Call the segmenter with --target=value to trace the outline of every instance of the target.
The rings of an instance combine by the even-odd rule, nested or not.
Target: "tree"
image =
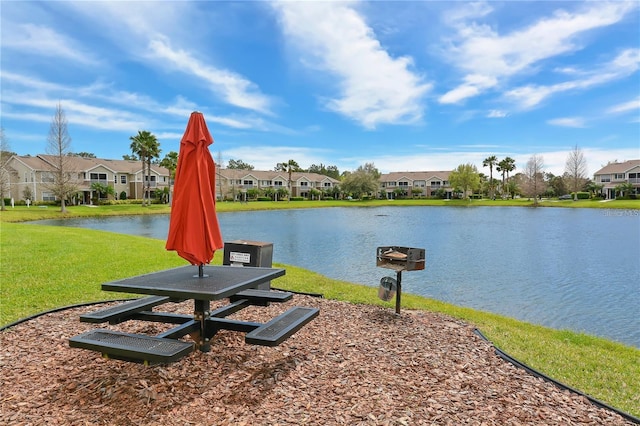
[[[275,166],[275,171],[282,171],[288,173],[288,192],[290,195],[292,188],[292,173],[295,172],[302,171],[302,170],[298,163],[294,160],[290,159],[285,163],[277,163],[276,168]]]
[[[174,151],[170,151],[169,153],[165,155],[159,165],[169,170],[169,175],[168,198],[168,202],[171,203],[171,181],[175,179],[175,172],[177,168],[178,157],[178,153]]]
[[[526,191],[529,197],[533,197],[535,206],[538,206],[538,196],[543,193],[545,188],[543,168],[544,170],[544,161],[541,155],[533,154],[535,155],[531,156],[526,164],[524,173],[525,179]]]
[[[506,158],[500,161],[497,166],[496,170],[502,173],[502,186],[503,196],[505,192],[509,195],[509,191],[506,184],[509,178],[509,173],[515,170],[516,168],[514,159],[510,157],[506,157]],[[504,179],[506,174],[506,180]]]
[[[565,169],[564,173],[568,182],[570,188],[574,194],[574,201],[577,200],[577,193],[585,183],[587,179],[587,165],[586,160],[581,149],[576,145],[569,153],[565,165]]]
[[[345,173],[342,181],[340,185],[341,190],[346,194],[350,194],[355,198],[362,198],[362,196],[377,192],[378,190],[380,173],[373,163],[367,163],[363,166],[359,166],[353,173]]]
[[[81,152],[70,154],[71,155],[80,157],[85,158],[96,158],[96,155],[92,153],[86,152],[82,151],[84,152]]]
[[[6,210],[4,202],[5,196],[10,193],[10,181],[9,160],[14,154],[10,149],[8,140],[5,137],[4,128],[0,127],[0,210]]]
[[[238,160],[230,159],[227,166],[228,169],[233,169],[250,170],[254,170],[254,166],[250,164],[246,163],[241,160]]]
[[[480,187],[480,178],[476,166],[469,163],[460,165],[450,173],[449,180],[452,187],[458,189],[462,190],[464,197],[467,197],[469,192],[474,190]]]
[[[49,190],[61,201],[61,212],[66,214],[66,200],[72,196],[77,190],[78,186],[77,181],[77,174],[73,172],[71,162],[73,158],[70,154],[71,143],[71,139],[68,133],[68,125],[65,113],[60,104],[58,102],[50,127],[47,143],[46,153],[52,156],[53,160],[50,164],[50,182],[44,185]]]
[[[136,155],[132,155],[127,154],[123,155],[122,156],[123,160],[132,161],[137,161],[138,159]]]
[[[483,160],[483,167],[489,167],[490,171],[489,184],[489,195],[492,200],[496,199],[495,198],[495,189],[493,177],[492,172],[498,161],[496,156],[492,155]]]
[[[115,195],[115,191],[113,187],[109,185],[100,183],[101,182],[95,182],[91,184],[90,188],[91,190],[96,192],[96,196],[95,198],[96,204],[98,204],[103,195]]]
[[[311,173],[315,173],[331,177],[335,179],[339,179],[340,175],[338,168],[335,166],[326,166],[322,163],[318,165],[313,164],[308,168],[307,172]]]
[[[143,190],[143,201],[142,205],[145,206],[145,197],[149,206],[151,204],[150,195],[151,167],[151,162],[153,158],[157,158],[161,152],[158,141],[154,135],[147,131],[138,131],[137,135],[130,137],[131,143],[130,147],[133,153],[137,155],[142,164],[142,172],[146,179],[147,190]],[[148,173],[145,175],[145,167],[148,167]],[[145,182],[143,177],[143,187]]]
[[[548,186],[552,189],[553,195],[559,196],[567,193],[566,184],[564,178],[561,176],[556,176],[551,173],[546,173],[546,179],[548,183]]]

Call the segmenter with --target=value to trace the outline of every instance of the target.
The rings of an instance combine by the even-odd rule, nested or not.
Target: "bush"
[[[577,192],[577,197],[577,199],[590,199],[590,193],[588,192]],[[572,193],[572,199],[573,197],[575,193]]]
[[[291,196],[290,201],[305,201],[305,198],[303,197],[292,197]]]
[[[269,197],[257,197],[256,201],[271,201],[273,200]]]

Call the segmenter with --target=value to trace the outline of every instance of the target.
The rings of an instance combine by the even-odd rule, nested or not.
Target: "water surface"
[[[585,332],[640,347],[640,216],[611,210],[547,208],[483,207],[402,207],[308,209],[218,213],[224,241],[242,239],[274,243],[273,262],[295,265],[318,272],[331,278],[375,286],[383,276],[396,276],[393,271],[376,267],[375,255],[377,246],[393,245],[426,248],[426,270],[406,272],[402,275],[403,291],[426,296],[454,304],[492,312],[559,329],[565,328]],[[77,219],[59,221],[42,221],[38,223],[84,227],[164,239],[168,230],[168,216],[135,216],[131,217]]]

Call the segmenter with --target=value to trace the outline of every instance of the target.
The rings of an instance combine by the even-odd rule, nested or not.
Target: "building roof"
[[[252,177],[258,180],[277,180],[288,181],[288,173],[281,171],[264,171],[256,170],[234,169],[221,169],[217,169],[217,173],[221,176],[228,179],[243,179]],[[299,180],[306,180],[314,182],[324,182],[328,181],[336,184],[340,181],[328,176],[315,173],[299,172],[292,172],[291,180],[295,182]]]
[[[594,176],[597,175],[616,173],[625,173],[630,170],[636,167],[640,167],[640,159],[633,160],[629,160],[624,162],[618,163],[611,163],[605,166],[601,169],[594,173]]]
[[[142,165],[141,161],[127,160],[120,160],[82,157],[78,156],[69,156],[69,166],[77,171],[83,171],[87,172],[99,167],[103,167],[115,173],[126,174],[134,174],[142,172]],[[13,156],[19,161],[34,170],[49,170],[51,165],[55,164],[55,160],[56,156],[52,155],[40,154],[36,156]],[[152,171],[160,175],[169,175],[168,169],[157,165],[151,164]]]
[[[393,182],[400,181],[404,179],[413,180],[422,180],[427,181],[433,179],[438,179],[444,181],[448,180],[451,171],[406,171],[402,172],[393,172],[381,175],[380,180],[382,182]]]

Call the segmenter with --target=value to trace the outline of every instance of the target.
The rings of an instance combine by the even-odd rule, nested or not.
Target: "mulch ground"
[[[475,334],[472,325],[438,314],[405,310],[397,317],[393,310],[371,306],[356,305],[299,295],[291,302],[263,307],[251,307],[237,313],[233,317],[262,322],[294,305],[319,307],[320,315],[286,342],[275,348],[246,345],[242,333],[223,331],[214,336],[210,353],[195,352],[173,364],[152,366],[102,359],[99,353],[68,347],[68,338],[96,327],[78,320],[79,315],[108,305],[75,308],[44,315],[0,332],[0,424],[8,425],[344,425],[633,425],[614,411],[596,407],[583,397],[557,387],[511,365],[496,355],[492,346]],[[162,325],[132,321],[123,324],[103,327],[132,332],[155,334],[167,327]],[[165,305],[177,312],[190,313],[192,306],[186,303]]]

